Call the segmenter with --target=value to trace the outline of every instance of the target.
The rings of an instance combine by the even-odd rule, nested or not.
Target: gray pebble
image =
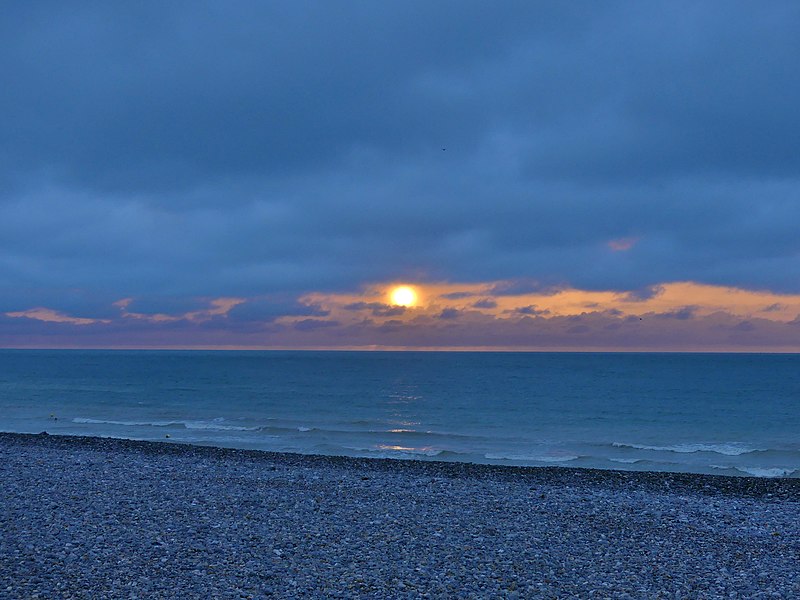
[[[630,473],[550,468],[509,468],[462,464],[304,456],[103,439],[0,434],[0,598],[426,598],[685,598],[800,598],[800,518],[800,482],[676,474]]]

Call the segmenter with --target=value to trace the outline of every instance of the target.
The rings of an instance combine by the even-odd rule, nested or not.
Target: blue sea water
[[[2,431],[119,437],[303,453],[458,461],[512,465],[546,465],[764,476],[800,476],[800,355],[772,354],[492,353],[444,352],[320,352],[82,351],[0,350],[0,427]]]

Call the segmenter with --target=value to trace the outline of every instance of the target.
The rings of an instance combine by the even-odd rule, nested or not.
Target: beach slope
[[[306,456],[109,439],[10,434],[0,434],[0,598],[299,598],[613,597],[800,598],[800,481],[546,468],[516,468],[466,464]]]

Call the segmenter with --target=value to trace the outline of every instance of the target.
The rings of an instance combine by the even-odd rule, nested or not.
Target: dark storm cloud
[[[783,305],[779,303],[774,303],[768,306],[767,306],[762,309],[762,312],[775,312],[784,309]]]
[[[76,315],[111,318],[114,302],[127,297],[149,314],[175,314],[222,296],[247,300],[230,310],[230,321],[273,320],[282,315],[308,316],[312,330],[323,315],[297,301],[304,292],[346,290],[374,281],[507,281],[486,296],[576,288],[633,290],[630,300],[647,299],[660,283],[685,280],[779,291],[800,291],[800,156],[795,145],[800,136],[800,7],[796,3],[698,2],[637,3],[487,2],[239,2],[232,3],[6,2],[0,28],[0,234],[0,312],[46,307]]]
[[[191,297],[168,297],[164,298],[154,297],[140,297],[125,303],[124,309],[128,312],[143,315],[165,314],[170,315],[181,315],[206,308],[208,302]]]
[[[694,314],[698,307],[687,306],[680,309],[674,311],[663,313],[656,315],[659,318],[671,319],[684,320],[689,320],[694,318]]]
[[[484,298],[477,301],[472,304],[473,307],[478,308],[492,309],[497,307],[497,302],[489,298]]]
[[[464,291],[457,292],[453,292],[440,295],[442,298],[454,300],[472,297],[476,295],[474,292]]]
[[[327,316],[330,312],[314,304],[302,304],[291,298],[281,297],[249,299],[233,307],[226,313],[229,320],[247,322],[269,322],[283,316],[299,316],[318,317]]]
[[[403,152],[435,139],[452,142],[477,139],[481,132],[461,127],[465,117],[486,123],[490,116],[473,102],[450,102],[451,91],[437,89],[440,73],[456,74],[478,62],[500,57],[532,34],[549,38],[548,30],[587,22],[579,10],[516,2],[499,11],[484,3],[447,1],[435,3],[309,2],[286,3],[251,1],[231,3],[90,2],[68,7],[58,3],[17,3],[5,16],[3,73],[18,84],[7,89],[6,112],[12,121],[5,131],[6,151],[21,168],[38,169],[45,161],[72,180],[106,189],[148,189],[195,184],[198,177],[314,169],[358,145]]]
[[[521,295],[530,293],[547,294],[554,294],[560,291],[560,287],[542,284],[540,281],[528,278],[520,278],[511,280],[500,282],[492,286],[488,291],[491,295],[500,296]]]
[[[399,305],[395,306],[374,302],[357,302],[345,305],[342,307],[344,310],[353,311],[369,310],[373,316],[382,316],[380,317],[397,316],[402,315],[405,311],[405,307]]]
[[[635,290],[631,290],[626,294],[625,301],[630,302],[640,302],[648,300],[657,296],[663,293],[665,287],[658,285],[651,285]]]
[[[293,328],[299,331],[311,331],[319,329],[338,327],[339,323],[334,321],[319,319],[304,319],[293,324]]]
[[[522,315],[534,316],[539,315],[546,315],[550,313],[550,311],[546,309],[539,309],[534,305],[525,306],[517,308],[512,312]]]
[[[462,311],[452,308],[444,308],[438,316],[438,319],[444,320],[448,320],[457,319],[460,315]]]

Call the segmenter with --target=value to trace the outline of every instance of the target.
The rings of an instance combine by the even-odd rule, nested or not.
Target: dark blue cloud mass
[[[238,2],[6,2],[0,28],[0,313],[42,307],[102,319],[119,312],[112,303],[131,297],[150,313],[179,312],[215,296],[252,299],[231,311],[231,321],[307,314],[306,329],[319,328],[319,311],[296,304],[303,292],[348,290],[375,281],[504,281],[540,290],[564,288],[633,290],[631,299],[644,298],[660,283],[685,280],[783,292],[800,292],[800,112],[800,4],[793,2],[397,2]]]

